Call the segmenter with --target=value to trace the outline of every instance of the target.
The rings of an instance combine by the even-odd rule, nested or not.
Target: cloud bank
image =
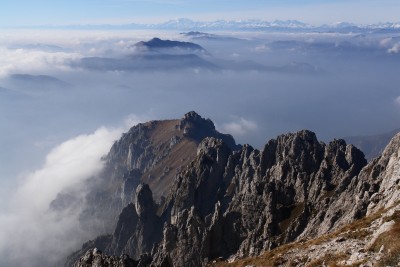
[[[5,78],[8,74],[17,73],[34,73],[32,74],[40,73],[53,72],[58,69],[64,71],[70,68],[66,65],[66,62],[78,57],[80,55],[76,53],[69,53],[61,52],[51,53],[44,51],[40,51],[24,49],[9,49],[4,47],[0,47],[0,56],[2,59],[2,63],[0,67],[0,78]]]
[[[389,54],[390,53],[396,54],[400,52],[400,42],[395,44],[394,43],[393,47],[392,47],[389,49],[388,50]]]
[[[44,165],[39,169],[25,176],[21,181],[19,186],[11,196],[8,205],[5,210],[0,213],[0,259],[1,266],[51,266],[73,249],[80,245],[85,239],[90,237],[88,233],[81,230],[79,226],[78,216],[83,204],[82,200],[86,189],[81,187],[86,180],[100,171],[103,165],[101,157],[108,152],[113,142],[119,138],[123,129],[109,129],[102,127],[91,134],[85,134],[66,141],[52,149],[46,158]],[[79,188],[75,197],[81,197],[81,204],[71,209],[60,212],[50,208],[52,202],[58,194],[65,192],[72,188]]]
[[[220,131],[232,134],[234,136],[243,136],[247,133],[257,131],[258,127],[257,123],[255,121],[246,119],[241,117],[237,117],[236,120],[230,122],[224,123],[219,127]]]

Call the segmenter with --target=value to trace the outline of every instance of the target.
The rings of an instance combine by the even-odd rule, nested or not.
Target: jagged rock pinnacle
[[[149,186],[146,184],[141,183],[137,188],[136,191],[136,198],[135,205],[136,211],[139,216],[145,213],[155,213],[154,201],[153,200],[152,193]]]
[[[281,135],[266,144],[262,152],[249,146],[235,147],[232,137],[218,133],[212,122],[191,111],[180,120],[151,122],[142,125],[140,139],[132,131],[112,149],[123,155],[120,166],[125,166],[128,155],[132,166],[151,166],[150,162],[163,162],[171,165],[153,165],[165,175],[169,173],[174,159],[185,151],[185,146],[195,145],[192,157],[182,168],[171,176],[169,191],[165,198],[157,205],[153,200],[151,186],[141,183],[137,186],[134,202],[124,207],[111,240],[105,252],[117,255],[125,253],[138,260],[144,253],[149,266],[206,266],[212,259],[252,256],[281,245],[306,238],[318,237],[364,216],[369,212],[393,204],[400,196],[399,182],[400,134],[395,137],[380,158],[368,164],[362,152],[343,140],[335,140],[327,144],[318,141],[315,133],[307,130]],[[178,147],[176,155],[170,152]],[[171,137],[175,140],[171,147]],[[148,171],[142,167],[141,172]]]

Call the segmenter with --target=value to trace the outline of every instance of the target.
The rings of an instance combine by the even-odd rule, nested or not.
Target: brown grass
[[[319,245],[339,237],[342,237],[346,239],[362,239],[370,235],[370,231],[366,229],[370,226],[372,222],[381,217],[386,210],[382,209],[376,213],[358,220],[341,228],[337,231],[307,241],[290,243],[276,248],[257,257],[250,257],[245,259],[241,259],[231,263],[222,261],[209,265],[216,267],[242,267],[249,265],[268,267],[283,266],[305,266],[309,267],[326,265],[332,267],[336,267],[343,266],[338,263],[346,259],[350,256],[344,253],[337,254],[333,253],[329,253],[316,260],[306,263],[309,259],[306,257],[288,260],[284,259],[284,255],[289,253],[294,250],[303,250],[315,245]],[[395,241],[390,248],[393,251],[381,266],[386,266],[388,262],[398,260],[400,256],[400,222],[398,226],[379,238],[378,239],[375,248],[379,250],[381,245],[377,243],[379,240],[386,243],[388,234],[394,236]],[[349,266],[358,266],[364,262],[361,261]],[[392,216],[394,218],[398,218],[400,220],[400,213]],[[397,231],[396,233],[391,231]]]
[[[172,147],[167,156],[161,157],[158,163],[150,170],[142,175],[141,181],[149,185],[153,193],[153,198],[157,199],[161,197],[161,195],[168,191],[178,169],[182,168],[190,163],[196,155],[197,151],[197,144],[193,141],[183,137],[182,132],[177,130],[179,124],[179,120],[167,120],[163,121],[159,121],[146,123],[147,127],[151,127],[148,135],[152,145],[160,148],[160,154],[168,150],[171,138],[177,136],[182,139],[177,144]],[[165,172],[165,166],[169,166],[169,171]]]
[[[162,194],[159,192],[165,192],[167,187],[168,189],[171,184],[176,174],[178,168],[182,169],[186,166],[195,158],[197,151],[197,144],[190,140],[186,139],[182,139],[179,143],[173,146],[168,156],[160,160],[153,169],[148,172],[144,173],[142,177],[142,181],[149,184],[156,198]],[[171,170],[167,173],[165,173],[165,166],[169,166]],[[148,179],[149,176],[154,178],[152,179]]]
[[[361,232],[371,225],[371,223],[382,216],[382,214],[385,210],[382,209],[377,212],[367,217],[364,217],[358,220],[354,221],[354,222],[343,227],[338,231],[335,233],[339,233],[337,234],[348,232],[349,234],[348,233],[349,236],[353,235],[349,232]],[[366,237],[363,235],[359,236],[362,237]]]
[[[348,255],[344,254],[345,253],[337,254],[333,254],[329,253],[318,259],[313,261],[306,265],[308,267],[318,267],[323,266],[336,267],[343,266],[338,263],[348,258]]]
[[[360,240],[364,239],[372,234],[373,233],[369,230],[364,228],[360,229],[347,232],[344,234],[342,236],[347,239],[356,239]]]
[[[289,244],[283,245],[279,247],[267,252],[260,256],[256,257],[250,257],[245,259],[241,259],[231,263],[228,263],[224,261],[219,262],[209,265],[216,267],[223,267],[227,266],[232,267],[243,267],[249,265],[268,267],[282,266],[284,264],[288,262],[281,256],[291,250],[296,249],[299,243],[291,243]],[[291,266],[290,264],[286,266]]]
[[[392,229],[386,232],[381,234],[370,248],[371,251],[378,252],[383,245],[384,249],[384,255],[382,259],[378,262],[377,266],[393,266],[397,265],[400,261],[400,212],[398,211],[391,216],[385,218],[385,221],[390,221],[394,219],[395,223]]]
[[[340,267],[343,266],[338,263],[348,258],[348,255],[344,253],[338,254],[329,253],[318,259],[307,263],[310,259],[306,256],[304,256],[288,260],[282,256],[287,253],[291,250],[295,248],[299,248],[300,244],[296,243],[293,243],[288,245],[284,245],[280,247],[265,253],[263,256],[255,257],[239,260],[232,263],[223,262],[223,261],[212,264],[209,266],[218,267],[242,267],[250,265],[266,267],[275,267],[279,266],[292,267],[298,266],[315,267],[319,267],[324,264],[330,267]]]

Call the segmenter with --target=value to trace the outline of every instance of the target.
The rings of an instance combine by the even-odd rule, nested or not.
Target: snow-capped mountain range
[[[279,20],[269,21],[256,19],[236,20],[195,21],[187,18],[180,18],[167,21],[162,23],[152,24],[131,23],[129,24],[96,24],[74,25],[50,25],[34,26],[37,28],[51,28],[74,29],[151,29],[174,30],[226,30],[249,31],[269,30],[278,31],[333,31],[350,31],[354,32],[361,31],[379,31],[383,30],[396,31],[400,31],[400,22],[386,22],[364,25],[345,22],[339,22],[321,25],[312,25],[296,20]],[[26,28],[32,28],[30,26]]]

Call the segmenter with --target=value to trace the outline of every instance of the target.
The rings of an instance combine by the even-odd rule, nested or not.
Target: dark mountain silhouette
[[[137,71],[135,72],[157,70],[163,71],[186,70],[199,69],[212,70],[216,70],[219,68],[212,63],[194,54],[173,55],[167,54],[156,54],[154,55],[150,54],[148,55],[134,55],[129,57],[121,58],[88,57],[72,63],[71,66],[97,71]]]
[[[159,38],[154,38],[148,41],[142,41],[135,44],[134,46],[140,48],[146,48],[150,50],[169,49],[180,49],[196,51],[201,51],[205,52],[205,49],[199,45],[194,43],[188,42],[177,41],[167,40],[163,40]]]
[[[70,63],[73,67],[82,68],[98,71],[163,71],[186,70],[200,69],[205,70],[210,70],[214,71],[220,68],[202,56],[208,56],[207,51],[199,45],[193,43],[167,40],[162,40],[158,38],[154,38],[149,41],[141,41],[133,46],[137,50],[131,55],[120,58],[92,57],[87,57]]]

